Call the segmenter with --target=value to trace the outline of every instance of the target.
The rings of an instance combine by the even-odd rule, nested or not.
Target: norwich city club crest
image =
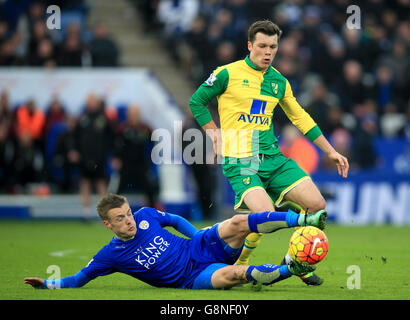
[[[251,177],[247,177],[242,180],[243,182],[243,184],[248,185],[250,184]]]
[[[278,93],[278,84],[274,83],[271,83],[272,90],[275,95],[279,94]]]

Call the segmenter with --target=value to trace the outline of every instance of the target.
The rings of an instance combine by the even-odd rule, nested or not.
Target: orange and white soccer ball
[[[308,264],[315,264],[319,262],[324,259],[328,252],[328,239],[323,231],[315,227],[311,226],[298,228],[292,235],[289,242],[289,250],[288,252],[291,258],[301,263]]]

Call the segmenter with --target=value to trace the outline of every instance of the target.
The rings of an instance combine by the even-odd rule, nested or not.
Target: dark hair
[[[97,205],[97,212],[101,219],[104,220],[109,220],[108,211],[114,208],[120,208],[123,204],[127,202],[127,200],[124,196],[108,193],[100,199]]]
[[[255,39],[256,34],[259,32],[269,36],[278,35],[278,39],[279,41],[281,34],[282,36],[282,31],[276,24],[269,20],[261,20],[253,23],[251,25],[248,30],[248,40],[253,43]]]

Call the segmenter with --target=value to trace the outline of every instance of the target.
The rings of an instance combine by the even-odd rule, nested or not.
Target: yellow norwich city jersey
[[[209,111],[206,107],[213,98],[217,96],[222,138],[222,155],[226,157],[242,158],[260,154],[275,154],[279,152],[279,147],[275,135],[272,121],[275,107],[279,104],[291,122],[312,141],[322,133],[309,115],[298,103],[294,97],[288,80],[272,67],[265,72],[260,71],[247,56],[245,59],[226,65],[217,68],[192,96],[189,104],[195,118],[201,126],[212,120]]]

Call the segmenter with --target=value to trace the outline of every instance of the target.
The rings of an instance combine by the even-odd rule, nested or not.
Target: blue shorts
[[[207,264],[206,268],[196,277],[193,283],[192,289],[214,289],[212,285],[211,279],[214,272],[222,268],[234,264],[239,257],[243,247],[236,249],[232,248],[223,240],[219,237],[218,228],[219,224],[215,224],[213,227],[201,230],[194,236],[193,243],[193,251],[195,260],[202,262]]]
[[[220,263],[215,263],[210,265],[198,275],[195,279],[193,284],[192,289],[214,289],[212,285],[212,283],[211,279],[214,272],[224,267],[229,266],[228,264]]]

